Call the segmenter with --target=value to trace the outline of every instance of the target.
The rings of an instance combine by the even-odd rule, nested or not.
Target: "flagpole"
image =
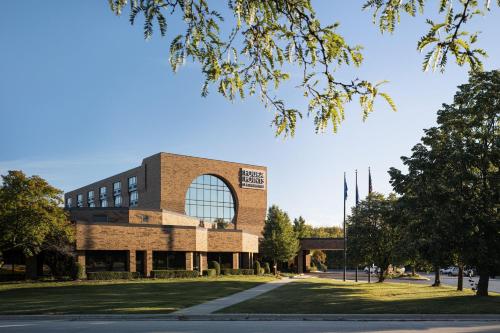
[[[347,240],[346,229],[346,220],[345,216],[346,206],[346,174],[344,171],[344,197],[343,216],[343,221],[344,241],[344,261],[343,280],[345,283],[346,279],[346,273],[347,255],[346,251],[347,247],[346,244]]]
[[[355,191],[356,191],[355,195],[356,205],[356,212],[357,214],[358,202],[359,195],[358,191],[357,174],[357,168],[355,171],[355,179],[356,185]],[[358,282],[358,265],[356,262],[355,275],[355,282]]]
[[[371,200],[370,195],[372,190],[371,175],[370,167],[368,167],[368,182],[369,180],[368,188],[368,192],[369,196],[368,197],[368,216],[370,224],[371,224],[370,213],[371,208],[370,201]],[[371,275],[372,263],[369,263],[368,276],[368,283],[371,283]]]

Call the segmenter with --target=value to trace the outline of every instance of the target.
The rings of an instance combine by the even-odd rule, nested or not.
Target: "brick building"
[[[72,191],[65,194],[65,204],[76,227],[76,248],[79,262],[89,271],[126,271],[139,272],[146,276],[154,269],[170,269],[205,270],[209,261],[218,260],[223,266],[235,268],[250,268],[253,261],[253,254],[258,252],[258,240],[264,225],[267,201],[267,167],[185,156],[167,153],[158,153],[143,160],[140,166]]]

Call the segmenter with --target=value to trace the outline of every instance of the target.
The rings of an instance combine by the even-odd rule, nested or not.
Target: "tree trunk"
[[[464,268],[462,264],[461,264],[457,267],[459,268],[458,275],[457,287],[457,291],[463,291],[463,272]]]
[[[411,272],[412,276],[416,276],[416,269],[415,265],[412,265],[412,274]]]
[[[477,292],[476,295],[479,296],[488,296],[489,273],[489,271],[484,269],[483,269],[480,270],[479,280],[477,288]]]
[[[277,264],[276,260],[274,260],[273,270],[274,272],[275,277],[277,274]]]
[[[380,283],[384,282],[386,274],[385,274],[387,270],[386,268],[385,270],[380,268],[379,267],[380,271],[378,273],[378,282]]]
[[[435,280],[433,285],[431,286],[435,287],[439,287],[441,284],[440,278],[440,274],[439,267],[437,266],[434,267],[435,275]]]

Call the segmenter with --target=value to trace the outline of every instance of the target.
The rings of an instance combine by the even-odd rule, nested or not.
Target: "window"
[[[107,188],[105,187],[100,187],[99,192],[100,207],[108,207],[107,194]]]
[[[138,193],[137,191],[133,191],[129,193],[130,198],[130,202],[129,206],[132,207],[134,207],[138,205]]]
[[[95,207],[94,198],[94,191],[88,191],[87,196],[87,200],[89,208],[90,207]]]
[[[121,182],[117,182],[113,183],[113,195],[120,195],[121,193]]]
[[[71,208],[72,206],[72,198],[67,198],[66,204],[67,208]]]
[[[83,207],[83,196],[82,194],[78,194],[77,197],[77,207]]]
[[[117,195],[119,196],[114,196],[114,207],[121,207],[122,202],[122,198],[121,195]]]
[[[222,179],[212,175],[201,175],[194,180],[186,192],[185,209],[187,215],[199,218],[203,220],[212,222],[221,219],[228,223],[233,222],[235,211],[233,194],[229,188]]]
[[[128,186],[129,192],[131,192],[137,189],[137,177],[135,176],[128,178]]]

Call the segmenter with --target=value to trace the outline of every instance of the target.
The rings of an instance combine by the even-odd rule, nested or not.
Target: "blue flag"
[[[355,196],[356,206],[358,206],[359,202],[359,193],[357,181],[357,169],[356,172],[356,181]]]
[[[344,201],[347,200],[348,193],[348,189],[345,175],[344,173]]]

